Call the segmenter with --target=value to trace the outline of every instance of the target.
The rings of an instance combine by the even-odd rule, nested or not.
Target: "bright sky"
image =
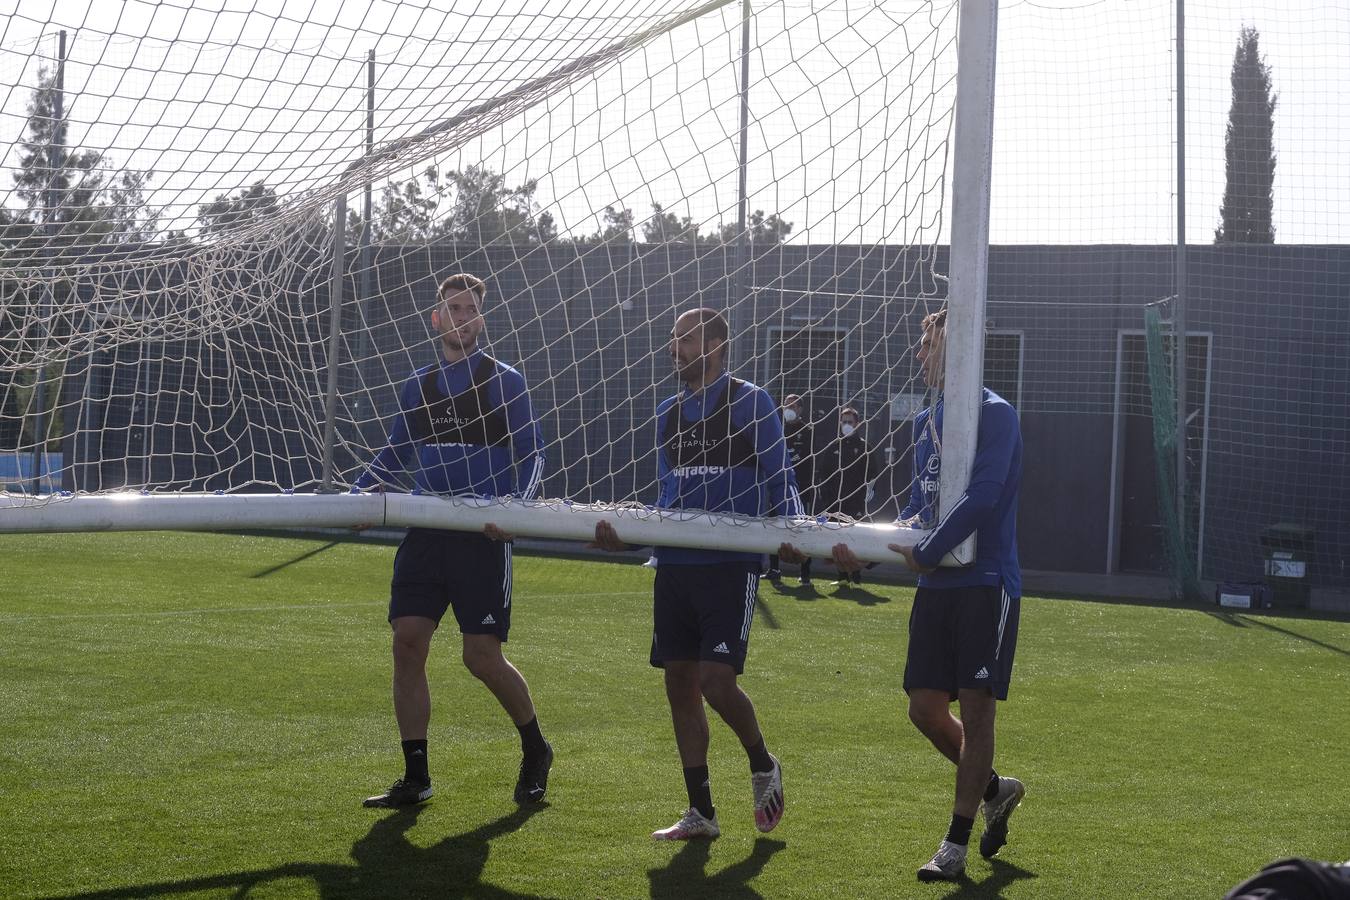
[[[66,101],[72,144],[105,151],[112,164],[156,171],[152,200],[182,227],[199,204],[263,178],[285,195],[332,189],[336,176],[363,153],[367,51],[376,52],[376,145],[410,135],[697,3],[661,0],[640,5],[611,0],[559,4],[545,0],[441,1],[314,3],[310,0],[21,0],[0,0],[0,117],[0,167],[12,169],[39,63],[54,65],[57,31],[67,30]],[[755,0],[754,49],[751,57],[750,204],[796,223],[795,238],[823,242],[927,240],[946,222],[931,193],[945,166],[955,1]],[[991,236],[993,243],[1169,243],[1175,239],[1175,6],[1170,0],[1025,0],[1001,4]],[[642,217],[653,201],[709,226],[735,219],[740,12],[735,2],[579,79],[520,113],[500,115],[442,137],[432,158],[405,161],[457,169],[484,162],[516,184],[537,178],[536,199],[565,225],[591,232],[606,204],[627,205]],[[1224,184],[1223,140],[1230,99],[1229,75],[1240,28],[1254,24],[1277,91],[1275,222],[1279,242],[1343,243],[1350,228],[1350,103],[1338,86],[1350,83],[1350,7],[1341,0],[1186,0],[1187,239],[1211,242]]]
[[[1176,192],[1176,11],[1174,1],[1101,2],[1029,0],[1002,4],[997,81],[995,159],[991,229],[995,242],[1024,242],[1026,232],[1068,243],[1175,241]],[[1277,243],[1343,243],[1350,239],[1350,169],[1344,150],[1350,137],[1350,99],[1341,87],[1350,82],[1350,6],[1339,0],[1185,0],[1187,240],[1193,243],[1212,243],[1225,182],[1224,139],[1231,99],[1230,70],[1242,26],[1255,26],[1278,100],[1274,116],[1275,171],[1274,216]]]

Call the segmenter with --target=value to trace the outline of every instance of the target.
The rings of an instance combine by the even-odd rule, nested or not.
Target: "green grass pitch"
[[[784,761],[787,816],[769,837],[754,831],[746,761],[729,730],[713,717],[710,769],[724,836],[710,844],[659,846],[647,836],[683,810],[683,786],[659,674],[648,665],[651,572],[628,559],[596,562],[518,554],[509,657],[524,671],[557,754],[546,807],[525,814],[510,801],[520,744],[505,714],[460,665],[453,629],[433,644],[431,763],[438,796],[416,812],[380,813],[359,804],[402,770],[387,689],[391,668],[385,612],[392,545],[229,534],[4,536],[0,599],[0,897],[325,898],[443,897],[562,898],[1216,897],[1272,859],[1290,854],[1337,861],[1349,858],[1350,624],[1325,618],[1236,614],[1136,604],[1026,598],[1011,699],[1001,706],[997,767],[1029,785],[1008,846],[993,864],[972,855],[967,885],[918,885],[913,874],[944,836],[954,773],[905,721],[900,687],[911,589],[874,585],[853,599],[762,586],[745,679],[772,750]]]

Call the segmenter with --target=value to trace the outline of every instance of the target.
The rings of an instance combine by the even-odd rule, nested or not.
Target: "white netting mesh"
[[[942,303],[958,4],[897,1],[752,3],[746,193],[755,242],[739,245],[741,5],[595,3],[561,14],[539,2],[463,12],[395,2],[267,12],[123,3],[116,18],[66,0],[58,8],[29,2],[6,18],[1,40],[3,169],[32,176],[6,194],[0,337],[0,482],[31,491],[38,444],[51,453],[45,490],[309,488],[322,478],[328,364],[337,364],[335,480],[347,482],[385,438],[402,380],[436,354],[426,314],[438,277],[463,269],[488,279],[491,351],[525,373],[549,444],[548,497],[650,502],[654,494],[654,406],[676,388],[665,350],[673,312],[699,303],[729,310],[734,371],[774,394],[801,393],[829,438],[844,405],[859,409],[879,478],[870,512],[885,516],[908,485],[908,419],[925,395],[909,357],[924,314]],[[1020,408],[1027,448],[1021,539],[1023,564],[1044,569],[1158,571],[1164,567],[1154,434],[1143,307],[1177,291],[1177,12],[1170,0],[1002,4],[1000,18],[985,380]],[[1346,240],[1350,187],[1344,156],[1350,13],[1335,0],[1266,4],[1193,0],[1185,5],[1186,281],[1189,536],[1205,578],[1255,578],[1262,569],[1261,533],[1281,522],[1304,529],[1310,583],[1345,588],[1350,459],[1342,399],[1350,386]],[[1266,189],[1252,172],[1226,170],[1233,59],[1245,27],[1256,29],[1278,101],[1274,113],[1273,244],[1213,244],[1227,188],[1258,199]],[[59,30],[67,29],[60,140],[34,132],[34,92],[57,71]],[[328,352],[334,203],[345,192],[348,208],[337,356]],[[54,195],[35,161],[55,143],[65,155]],[[368,53],[375,54],[374,123],[367,151]],[[363,238],[365,188],[374,206],[369,239]]]
[[[956,3],[757,3],[751,20],[746,165],[741,167],[742,7],[718,1],[697,6],[663,3],[637,13],[610,3],[563,16],[534,9],[460,15],[389,3],[367,17],[340,7],[326,21],[249,11],[207,21],[191,9],[134,10],[113,35],[62,15],[12,21],[43,33],[0,59],[27,91],[28,119],[6,162],[42,189],[11,192],[5,328],[0,342],[12,487],[33,490],[38,432],[46,432],[51,478],[40,486],[77,491],[311,489],[323,478],[328,365],[337,364],[335,482],[348,483],[384,441],[409,372],[437,358],[428,316],[438,279],[453,271],[471,271],[489,282],[487,346],[525,374],[546,438],[549,472],[543,495],[585,501],[654,500],[654,407],[674,390],[666,344],[675,311],[699,304],[726,309],[733,325],[733,371],[782,395],[797,391],[834,434],[838,409],[851,403],[876,424],[869,460],[880,460],[897,384],[918,396],[906,355],[923,312],[938,302],[933,246],[941,230],[955,79]],[[340,284],[333,280],[334,202],[349,201]],[[748,239],[739,240],[740,177],[746,177]],[[340,308],[337,356],[330,355],[330,303]],[[26,145],[43,142],[43,163],[23,164]],[[79,194],[75,184],[101,177],[102,189]],[[138,187],[132,199],[111,189],[130,180]],[[106,148],[83,170],[84,148]]]

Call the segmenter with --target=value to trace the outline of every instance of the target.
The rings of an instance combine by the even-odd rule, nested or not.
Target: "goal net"
[[[658,513],[656,406],[679,389],[668,351],[675,314],[699,306],[721,310],[730,322],[729,371],[780,400],[794,393],[817,436],[804,455],[813,463],[805,531],[832,531],[869,517],[889,523],[909,488],[910,419],[930,399],[913,357],[923,316],[945,304],[957,85],[958,2],[733,2],[557,5],[520,1],[466,14],[402,2],[242,11],[130,4],[111,19],[63,2],[43,18],[29,3],[6,17],[0,64],[7,85],[3,167],[14,175],[0,211],[0,486],[9,489],[0,528],[215,527],[231,524],[349,524],[356,521],[440,522],[444,507],[459,505],[461,528],[517,511],[505,527],[577,537],[590,531],[595,508],[665,528],[678,516]],[[429,318],[440,279],[463,271],[486,281],[484,349],[525,377],[547,464],[537,495],[469,499],[340,497],[387,442],[407,379],[441,353]],[[722,546],[745,528],[710,531],[697,520],[688,540]],[[861,453],[840,441],[841,418],[856,423]],[[992,22],[987,26],[986,82],[992,78]],[[975,171],[988,168],[988,145],[975,147]],[[978,380],[979,340],[964,355]],[[768,550],[782,535],[750,539]]]

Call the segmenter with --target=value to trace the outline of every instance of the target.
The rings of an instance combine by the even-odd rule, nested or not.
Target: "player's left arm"
[[[656,458],[659,493],[656,503],[657,508],[676,508],[679,494],[678,476],[674,473],[671,461],[667,456],[665,447],[658,437]],[[594,538],[588,546],[613,552],[618,552],[637,549],[641,546],[624,542],[611,523],[603,520],[597,523]],[[658,405],[656,417],[656,432],[658,436],[664,433],[665,416],[681,414],[673,399]]]
[[[541,427],[534,414],[524,377],[514,370],[502,370],[497,380],[501,389],[517,476],[517,493],[522,499],[531,500],[538,495],[544,474],[545,460]]]
[[[927,569],[936,567],[942,558],[977,530],[998,502],[1010,470],[1017,444],[1018,426],[1015,410],[1005,402],[982,405],[977,438],[976,454],[968,488],[943,515],[936,528],[914,548],[914,560]]]
[[[658,489],[657,508],[676,508],[679,495],[679,480],[673,470],[673,462],[668,458],[666,448],[659,436],[664,433],[667,417],[680,415],[680,409],[673,399],[658,405],[656,417],[657,450],[656,457],[656,478]]]
[[[777,408],[768,393],[761,388],[754,388],[741,402],[748,405],[753,424],[754,446],[761,475],[768,495],[768,515],[803,516],[804,510],[794,472],[790,463],[782,425]]]
[[[366,490],[396,483],[399,477],[397,473],[407,471],[409,463],[417,450],[408,421],[409,413],[421,403],[420,380],[416,373],[405,382],[400,392],[400,407],[385,445],[376,455],[353,483],[353,491]]]

